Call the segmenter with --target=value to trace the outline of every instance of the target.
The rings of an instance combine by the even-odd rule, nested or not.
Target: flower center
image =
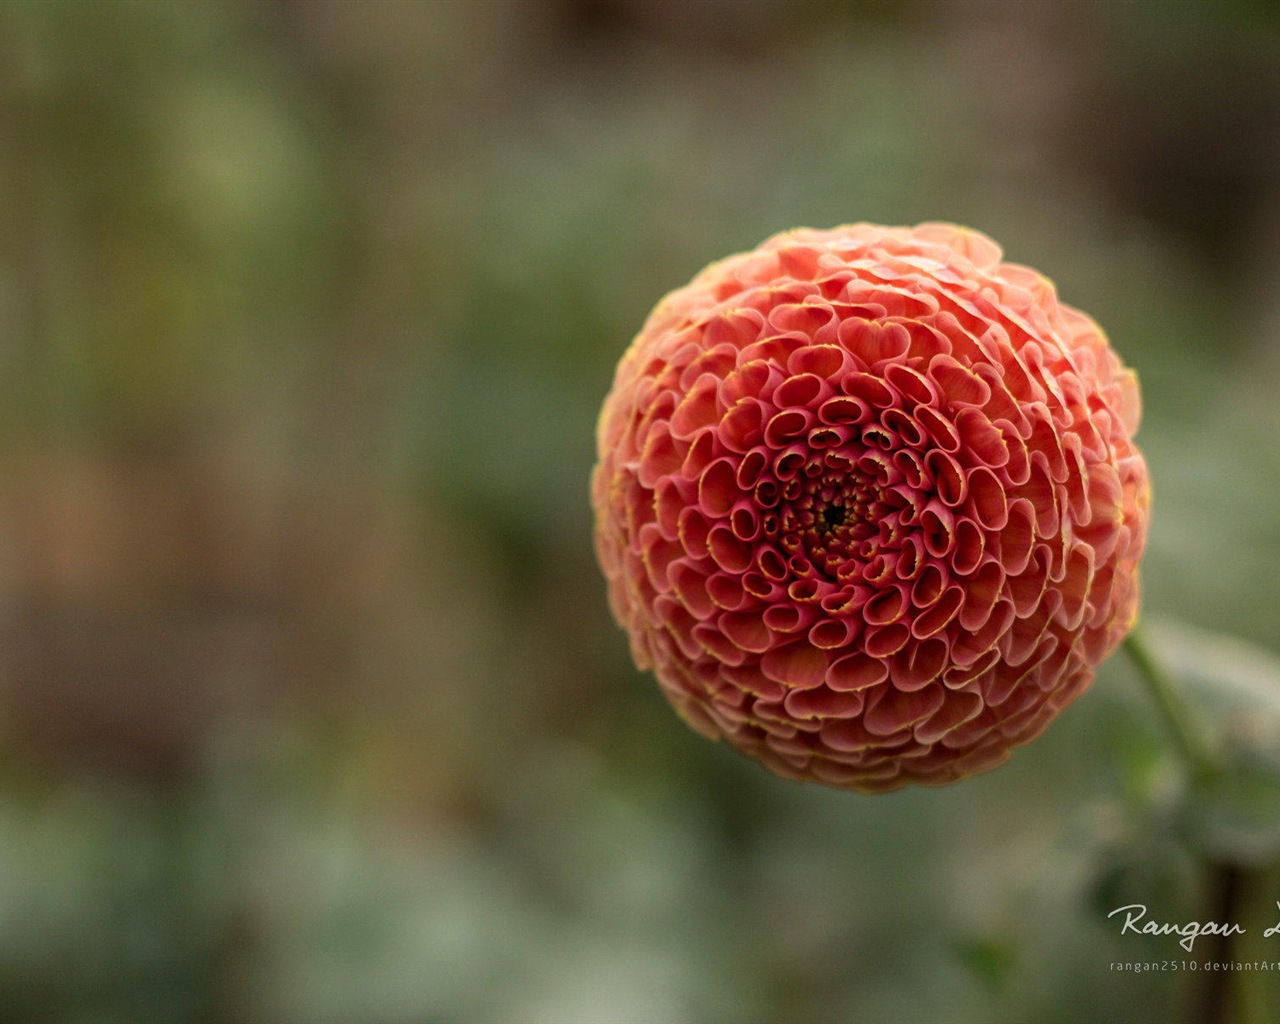
[[[820,514],[820,526],[828,534],[845,523],[848,516],[848,509],[844,505],[834,503],[823,508]]]
[[[780,501],[764,522],[764,535],[775,543],[796,578],[815,577],[837,584],[848,581],[862,563],[872,557],[880,535],[878,520],[885,510],[878,482],[866,479],[847,456],[828,454],[825,459],[812,459],[800,467],[788,466],[776,486]]]

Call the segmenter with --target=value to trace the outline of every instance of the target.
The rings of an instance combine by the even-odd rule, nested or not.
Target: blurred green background
[[[1176,1019],[1197,980],[1184,974],[1116,974],[1111,961],[1182,957],[1173,940],[1120,937],[1106,910],[1137,901],[1168,922],[1200,915],[1206,881],[1159,811],[1173,774],[1130,668],[1115,658],[1089,695],[1000,771],[947,789],[868,798],[784,782],[681,726],[608,617],[591,549],[587,492],[596,411],[623,349],[656,299],[709,261],[791,226],[948,219],[984,229],[1100,321],[1145,383],[1144,445],[1157,489],[1145,608],[1275,648],[1280,589],[1280,18],[1268,3],[676,0],[8,2],[0,6],[0,1020],[18,1022],[314,1022],[320,1024],[1123,1021]],[[1246,909],[1251,934],[1275,923],[1279,881]]]

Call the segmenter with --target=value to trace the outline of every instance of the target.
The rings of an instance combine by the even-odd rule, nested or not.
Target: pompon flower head
[[[1090,685],[1097,666],[1125,636],[1135,620],[1150,498],[1146,466],[1132,439],[1141,415],[1138,386],[1091,318],[1059,302],[1051,282],[1027,267],[1001,262],[1001,248],[978,232],[936,222],[908,229],[860,225],[780,233],[755,250],[714,263],[659,303],[622,359],[600,415],[592,489],[596,546],[614,615],[629,634],[636,664],[653,670],[668,699],[693,729],[731,744],[781,775],[863,792],[946,783],[992,768],[1039,732]]]

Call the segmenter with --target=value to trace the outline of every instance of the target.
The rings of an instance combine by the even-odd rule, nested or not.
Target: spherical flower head
[[[1026,267],[1001,262],[1001,248],[979,232],[939,223],[899,229],[859,223],[826,231],[801,229],[774,236],[755,250],[715,263],[660,302],[624,355],[600,415],[592,488],[596,547],[615,617],[628,633],[637,665],[652,668],[666,696],[689,725],[756,758],[779,775],[863,792],[943,784],[995,767],[1079,696],[1135,620],[1150,500],[1147,466],[1132,440],[1141,415],[1138,385],[1091,318],[1060,302],[1050,281]]]

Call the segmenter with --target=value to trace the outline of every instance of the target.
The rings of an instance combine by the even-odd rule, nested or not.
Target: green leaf
[[[993,994],[1000,995],[1006,991],[1017,962],[1016,947],[1007,938],[974,936],[958,939],[952,945],[963,966]]]
[[[1152,644],[1167,669],[1185,689],[1186,695],[1211,735],[1222,762],[1213,778],[1196,780],[1188,789],[1181,824],[1191,842],[1210,857],[1243,864],[1262,864],[1280,857],[1280,656],[1238,639],[1166,621],[1149,626]]]

